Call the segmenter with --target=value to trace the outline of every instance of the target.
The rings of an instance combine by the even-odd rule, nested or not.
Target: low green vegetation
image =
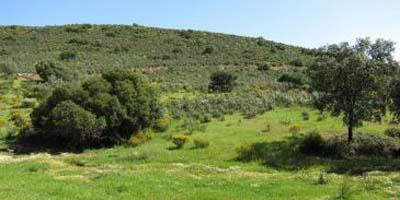
[[[277,43],[259,38],[250,38],[188,30],[169,30],[143,27],[137,25],[125,26],[79,24],[53,27],[32,27],[6,26],[0,27],[0,107],[0,199],[397,199],[400,193],[400,183],[399,72],[399,64],[392,59],[393,43],[383,40],[359,39],[353,47],[345,43],[312,50]]]

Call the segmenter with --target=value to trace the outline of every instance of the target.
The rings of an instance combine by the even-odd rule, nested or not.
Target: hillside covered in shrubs
[[[113,68],[131,69],[145,67],[157,70],[163,67],[170,67],[183,66],[189,68],[200,66],[237,65],[241,66],[254,65],[288,66],[288,65],[301,66],[308,64],[312,59],[315,51],[283,44],[260,38],[254,38],[191,30],[175,30],[145,27],[136,25],[103,25],[78,24],[74,25],[37,27],[11,26],[0,26],[0,57],[1,63],[11,66],[18,72],[34,72],[34,63],[44,60],[54,59],[65,63],[69,69],[81,71],[85,73],[96,73]]]

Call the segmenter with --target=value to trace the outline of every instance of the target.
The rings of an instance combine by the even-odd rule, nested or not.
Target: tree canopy
[[[80,86],[69,83],[55,89],[52,94],[47,100],[34,110],[31,116],[34,127],[43,135],[47,137],[51,140],[69,147],[86,147],[110,145],[123,141],[142,130],[151,126],[162,116],[162,110],[158,100],[157,92],[143,75],[124,71],[112,71],[102,75],[102,77],[89,79]]]
[[[381,116],[385,114],[389,99],[389,88],[390,81],[397,70],[396,63],[393,59],[392,55],[394,48],[393,42],[379,39],[372,43],[368,38],[365,39],[359,39],[354,46],[344,43],[337,45],[330,45],[320,50],[326,55],[321,58],[313,65],[309,68],[308,73],[311,87],[316,93],[316,98],[315,105],[322,111],[326,110],[331,112],[332,115],[337,116],[343,114],[343,121],[348,127],[348,140],[352,141],[354,127],[360,126],[364,120],[380,120]]]

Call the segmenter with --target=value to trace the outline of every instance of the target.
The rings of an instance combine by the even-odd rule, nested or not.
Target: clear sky
[[[399,49],[396,53],[396,58],[400,60],[400,0],[0,0],[0,25],[58,25],[76,23],[111,24],[129,24],[136,23],[147,26],[163,27],[170,28],[203,30],[250,36],[261,36],[271,40],[307,47],[318,47],[322,45],[344,41],[353,41],[358,37],[370,36],[374,38],[380,37],[395,41]]]

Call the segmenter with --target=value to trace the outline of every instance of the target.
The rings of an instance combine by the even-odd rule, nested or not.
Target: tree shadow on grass
[[[399,157],[371,156],[361,156],[337,157],[337,158],[317,156],[308,156],[303,154],[298,151],[298,141],[292,138],[287,138],[289,139],[284,141],[266,142],[254,143],[246,146],[246,144],[239,149],[239,156],[235,159],[243,162],[258,161],[262,164],[278,170],[295,171],[320,166],[325,167],[328,173],[346,174],[353,175],[361,175],[367,172],[374,171],[400,171],[400,161]]]
[[[58,155],[65,152],[72,153],[81,153],[84,151],[81,149],[77,149],[65,148],[61,147],[64,145],[59,145],[58,146],[56,142],[52,142],[43,138],[39,138],[39,135],[35,135],[23,136],[16,134],[10,134],[4,138],[4,142],[8,146],[3,150],[18,155],[25,155],[35,153],[47,153],[53,155]]]

